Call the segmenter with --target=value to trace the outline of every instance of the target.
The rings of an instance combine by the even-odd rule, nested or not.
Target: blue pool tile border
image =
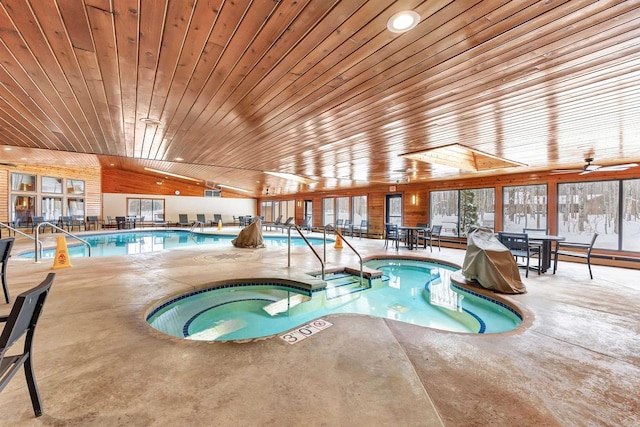
[[[522,321],[523,319],[521,314],[509,305],[503,302],[483,294],[478,293],[464,287],[458,285],[452,282],[451,281],[451,286],[461,291],[491,302],[498,305],[503,308],[509,311],[518,317]]]
[[[314,289],[312,290],[286,283],[271,281],[269,282],[250,282],[228,283],[218,285],[197,290],[182,294],[167,301],[155,308],[145,317],[148,322],[153,316],[166,307],[186,298],[211,291],[215,290],[238,287],[238,288],[254,286],[281,287],[302,292],[309,297],[314,293],[324,290],[325,289]]]

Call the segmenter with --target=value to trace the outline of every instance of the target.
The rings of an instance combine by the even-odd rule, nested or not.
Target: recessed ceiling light
[[[417,12],[413,11],[402,11],[395,14],[388,20],[387,25],[388,30],[395,33],[402,33],[408,31],[412,29],[418,24],[420,20],[420,16]]]
[[[144,118],[140,118],[140,121],[146,124],[157,125],[161,124],[161,121],[157,119],[154,119],[146,117]]]
[[[177,157],[173,160],[178,161],[183,161],[184,159],[185,158]]]
[[[3,147],[4,151],[10,151],[13,149],[10,147],[4,147],[4,149]]]

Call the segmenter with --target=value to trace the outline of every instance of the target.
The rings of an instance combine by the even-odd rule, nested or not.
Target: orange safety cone
[[[222,230],[223,224],[222,225],[222,221],[221,218],[218,222],[217,228],[219,229],[217,230]]]
[[[343,247],[342,242],[342,238],[340,234],[338,233],[337,232],[335,242],[334,249],[342,249]]]
[[[67,247],[66,238],[63,236],[59,236],[57,241],[56,254],[55,252],[54,262],[52,268],[53,269],[72,267],[70,260],[69,253]]]

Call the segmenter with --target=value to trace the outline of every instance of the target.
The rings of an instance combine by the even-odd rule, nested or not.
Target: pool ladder
[[[298,225],[294,224],[288,227],[288,267],[291,267],[291,228],[295,229],[312,251],[321,264],[321,279],[325,281],[326,246],[326,227],[323,231],[323,239],[324,259],[320,257],[315,249],[304,235],[302,231]],[[364,286],[363,269],[363,260],[361,256],[353,246],[349,242],[345,240],[340,231],[337,228],[335,231],[346,245],[358,256],[360,268],[360,286]]]

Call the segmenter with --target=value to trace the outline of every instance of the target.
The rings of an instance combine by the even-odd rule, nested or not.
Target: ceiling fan
[[[640,166],[636,163],[619,164],[615,165],[603,166],[592,164],[594,160],[593,158],[585,158],[586,164],[580,169],[560,169],[551,171],[552,174],[577,173],[583,175],[595,172],[601,172],[622,171],[626,170],[630,168]]]

